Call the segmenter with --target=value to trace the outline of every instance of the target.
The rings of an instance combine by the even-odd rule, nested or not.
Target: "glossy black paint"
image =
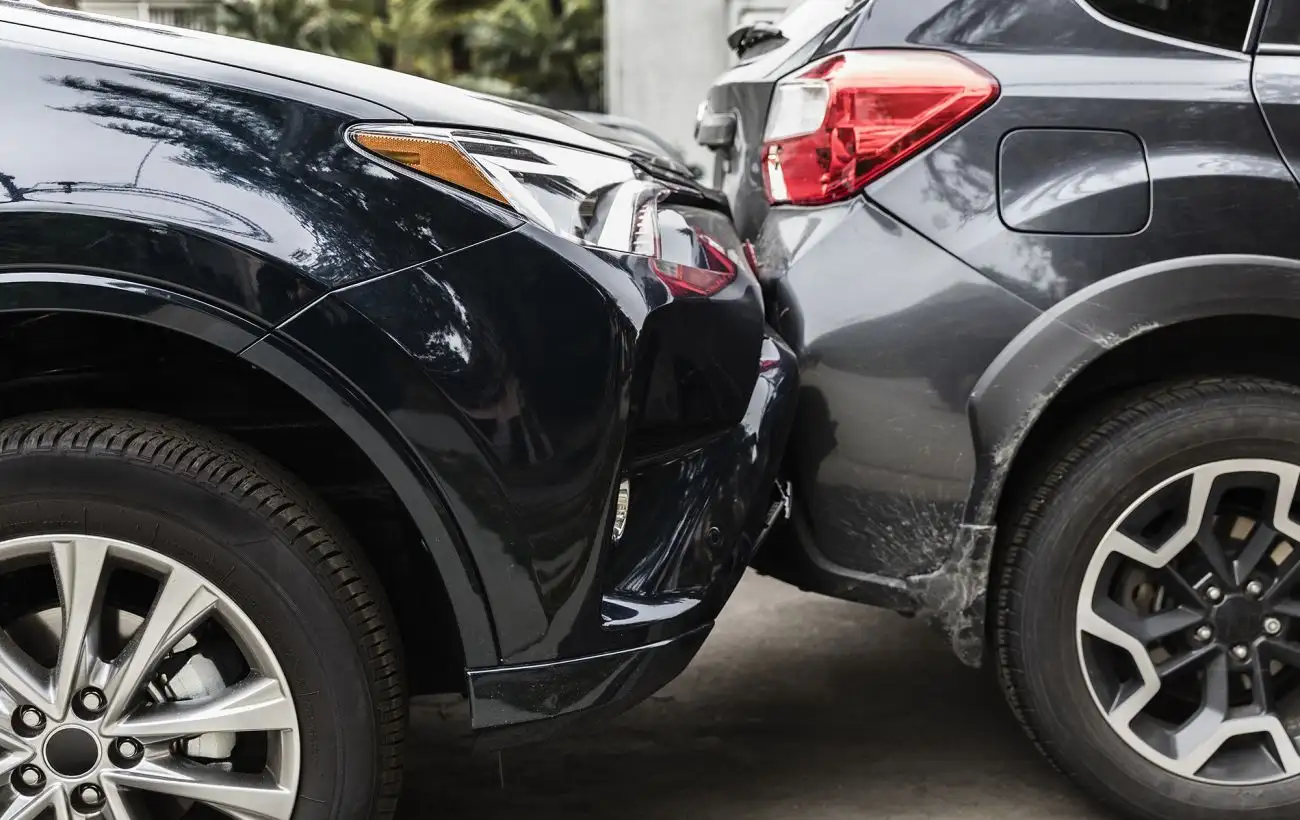
[[[801,359],[803,388],[788,463],[798,502],[793,526],[760,557],[766,569],[809,588],[925,615],[941,623],[963,660],[981,662],[985,599],[1005,481],[1037,454],[1021,450],[1028,437],[1047,442],[1053,431],[1037,424],[1072,385],[1123,384],[1122,374],[1106,372],[1114,353],[1209,317],[1299,317],[1294,300],[1300,256],[1300,193],[1294,173],[1300,150],[1300,61],[1285,22],[1297,13],[1291,0],[1274,0],[1259,35],[1261,56],[1188,44],[1116,23],[1077,0],[874,0],[821,38],[816,56],[848,48],[921,47],[950,50],[987,69],[1002,85],[999,101],[933,148],[880,179],[853,202],[819,209],[776,208],[766,217],[757,245],[772,318]],[[1229,367],[1222,356],[1199,350],[1188,359],[1210,369]],[[761,125],[767,103],[738,118]]]
[[[348,101],[341,112],[268,92],[259,74],[229,70],[217,81],[176,59],[159,58],[144,49],[95,41],[4,21],[54,17],[47,25],[64,22],[52,13],[0,4],[0,76],[6,77],[6,150],[0,168],[0,269],[56,264],[79,269],[128,272],[204,294],[271,327],[329,289],[421,262],[499,234],[519,224],[518,218],[448,187],[436,188],[377,166],[346,145],[339,135],[357,116],[393,115]],[[73,59],[65,51],[90,49],[102,63]],[[55,144],[80,150],[50,151]]]
[[[459,639],[480,727],[518,722],[509,710],[526,709],[529,723],[592,705],[598,712],[629,705],[675,675],[695,651],[768,528],[777,463],[794,412],[794,355],[766,329],[760,288],[722,202],[670,164],[604,141],[571,117],[465,93],[417,79],[300,52],[0,0],[0,144],[0,311],[90,313],[175,330],[214,346],[304,398],[364,455],[410,517],[420,542],[394,546],[428,554],[396,566],[436,567],[437,576],[410,579],[410,590],[445,591],[459,635],[428,635],[432,642]],[[662,261],[577,245],[471,194],[375,161],[349,145],[345,132],[358,122],[401,123],[412,120],[554,140],[631,161],[662,186]],[[677,263],[725,273],[730,284],[708,297],[672,292],[660,272]],[[619,544],[610,535],[616,487],[630,476],[637,510]],[[534,725],[508,733],[515,740],[547,731]],[[675,528],[655,516],[678,515]]]
[[[710,444],[741,423],[757,423],[781,411],[789,399],[765,407],[755,422],[749,422],[762,345],[761,299],[751,273],[743,276],[716,300],[674,300],[643,258],[595,254],[531,226],[432,263],[339,291],[288,323],[281,332],[316,353],[392,418],[425,463],[460,529],[490,602],[502,660],[521,664],[632,647],[664,638],[653,619],[629,629],[607,631],[602,617],[602,594],[621,578],[604,561],[616,565],[607,539],[611,491],[620,472],[689,470],[689,480],[663,489],[662,504],[691,487],[692,500],[702,504],[720,466],[723,475],[745,481],[739,444],[720,449]],[[704,549],[707,530],[679,528],[646,539],[626,552],[637,557],[656,550]],[[729,522],[713,563],[730,566],[742,520]],[[682,377],[657,387],[667,393],[637,398],[658,383],[635,378],[662,370]],[[664,423],[647,425],[647,407],[658,408],[669,431],[681,431],[689,437],[664,439]],[[643,590],[644,603],[677,597],[684,589]],[[760,443],[758,453],[766,460],[785,433]],[[709,385],[711,395],[691,397],[692,384]],[[692,616],[693,626],[711,618],[703,609]],[[732,393],[743,386],[745,399],[734,402]],[[764,500],[762,482],[748,486]],[[733,499],[743,512],[749,501]]]
[[[611,717],[656,692],[685,669],[706,640],[712,625],[703,626],[677,637],[651,645],[574,660],[486,670],[472,670],[468,676],[473,725],[482,732],[476,745],[482,751],[534,740],[571,727],[574,722]]]
[[[601,605],[606,630],[629,630],[666,617],[656,628],[662,631],[672,622],[717,614],[770,528],[771,490],[795,414],[796,362],[789,346],[768,330],[759,353],[760,373],[739,423],[692,451],[668,461],[647,459],[633,466],[628,473],[638,490],[631,498],[630,526],[609,557],[607,576],[610,580]],[[733,541],[727,533],[739,534]]]
[[[321,93],[333,99],[343,95],[351,99],[350,105],[385,111],[386,115],[369,115],[369,119],[401,119],[450,125],[473,125],[489,130],[527,135],[606,153],[627,154],[603,140],[589,134],[565,117],[539,116],[534,107],[464,91],[405,74],[307,52],[291,51],[249,40],[221,37],[195,31],[165,27],[135,25],[126,21],[94,19],[72,12],[7,3],[6,19],[22,25],[49,28],[109,43],[119,43],[148,50],[162,58],[167,55],[206,62],[203,74],[217,83],[229,75],[227,71],[256,73],[271,78],[284,78],[309,87],[294,87],[292,97],[310,99]]]
[[[475,727],[492,730],[484,742],[495,745],[549,731],[579,716],[611,714],[631,706],[675,676],[693,657],[746,567],[780,515],[779,503],[766,504],[779,465],[779,454],[793,420],[796,362],[789,348],[770,332],[763,344],[760,375],[740,424],[695,452],[657,465],[632,470],[633,492],[628,532],[608,551],[605,575],[611,582],[600,597],[602,627],[612,646],[627,646],[629,636],[636,647],[544,664],[531,664],[470,672],[470,689]]]
[[[0,274],[0,313],[11,312],[36,313],[61,310],[122,317],[168,329],[203,341],[231,353],[238,353],[256,342],[262,335],[261,329],[254,323],[207,301],[174,291],[101,275],[35,268],[27,271],[7,271]]]

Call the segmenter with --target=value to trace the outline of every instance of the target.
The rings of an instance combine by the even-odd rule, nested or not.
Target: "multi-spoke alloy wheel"
[[[167,557],[136,544],[85,535],[49,535],[0,541],[0,591],[36,602],[47,596],[32,593],[42,588],[57,593],[57,606],[10,614],[0,644],[0,714],[12,715],[12,725],[0,734],[0,772],[10,777],[11,788],[0,819],[32,818],[49,808],[58,818],[102,814],[117,820],[150,815],[131,806],[171,798],[179,812],[198,802],[240,817],[288,820],[295,805],[300,753],[296,714],[288,686],[271,649],[255,626],[213,583]]]
[[[1020,494],[1004,512],[994,612],[999,671],[1009,702],[1032,738],[1063,772],[1119,812],[1144,820],[1292,820],[1300,811],[1300,387],[1251,378],[1208,378],[1151,390],[1058,442],[1034,477],[1020,476]]]
[[[400,786],[399,753],[405,721],[399,657],[371,571],[337,520],[295,480],[251,450],[204,430],[162,419],[107,413],[41,416],[0,422],[0,820],[385,820],[394,813]]]
[[[1300,525],[1292,519],[1300,467],[1278,461],[1245,459],[1221,461],[1194,467],[1154,487],[1127,510],[1107,532],[1088,569],[1078,603],[1078,648],[1094,699],[1115,731],[1144,757],[1178,775],[1237,785],[1267,782],[1300,774],[1300,756],[1293,735],[1300,735],[1300,725],[1288,729],[1278,711],[1300,694],[1300,642],[1296,642],[1300,603],[1294,596],[1300,576]]]

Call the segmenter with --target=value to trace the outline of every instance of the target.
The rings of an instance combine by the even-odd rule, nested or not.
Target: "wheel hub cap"
[[[0,714],[10,718],[0,733],[0,818],[149,820],[182,816],[198,804],[221,815],[260,820],[289,820],[296,804],[301,752],[297,716],[290,687],[269,644],[239,606],[207,578],[160,552],[130,542],[80,535],[49,535],[0,541],[0,597],[15,616],[0,626]]]
[[[1238,645],[1250,645],[1264,634],[1265,607],[1259,602],[1242,595],[1230,595],[1224,599],[1223,603],[1213,609],[1209,619],[1219,637],[1219,642],[1230,647]]]
[[[45,744],[44,756],[49,768],[57,774],[67,778],[81,778],[95,768],[100,758],[100,746],[96,737],[87,729],[77,726],[69,726],[53,732]]]
[[[1215,784],[1243,786],[1300,778],[1300,579],[1300,520],[1300,466],[1266,459],[1237,459],[1206,464],[1181,472],[1143,493],[1107,530],[1087,567],[1077,603],[1077,647],[1081,668],[1097,709],[1111,729],[1131,748],[1151,762],[1181,777]]]

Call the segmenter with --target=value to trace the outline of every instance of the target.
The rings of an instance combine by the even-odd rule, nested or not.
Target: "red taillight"
[[[663,281],[674,296],[712,296],[736,280],[737,274],[737,264],[726,253],[720,244],[709,235],[699,232],[696,235],[708,268],[671,262],[663,259],[652,259],[651,264],[657,276]]]
[[[663,281],[674,296],[710,296],[720,291],[734,280],[734,273],[727,274],[682,264],[667,262],[663,260],[652,260],[652,264],[657,275]]]
[[[945,52],[914,50],[867,50],[839,53],[778,84],[769,116],[763,154],[763,170],[768,199],[775,204],[820,205],[851,196],[898,164],[954,130],[996,99],[1000,89],[995,78],[962,58]]]

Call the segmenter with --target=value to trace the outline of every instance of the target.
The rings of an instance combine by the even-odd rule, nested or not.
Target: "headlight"
[[[460,129],[368,125],[354,127],[348,134],[352,146],[384,162],[460,188],[508,207],[547,230],[580,244],[652,258],[651,268],[676,298],[711,297],[735,281],[738,269],[748,264],[739,253],[732,254],[714,237],[729,233],[734,247],[740,247],[729,219],[708,210],[665,202],[670,190],[624,159],[561,145],[511,135]]]
[[[657,257],[659,249],[657,209],[666,189],[643,176],[634,165],[622,159],[560,145],[508,135],[466,130],[395,126],[359,126],[348,134],[358,148],[421,174],[446,182],[507,206],[545,228],[574,242]]]

